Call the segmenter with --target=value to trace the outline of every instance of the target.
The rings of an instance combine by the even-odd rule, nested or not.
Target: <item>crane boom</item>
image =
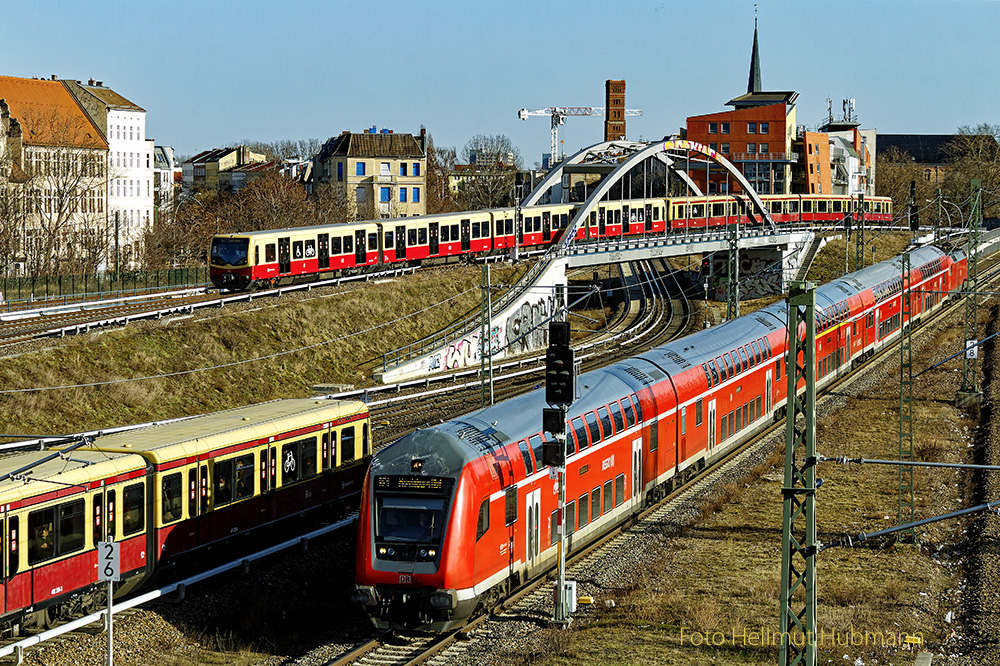
[[[549,107],[542,109],[530,110],[523,107],[518,113],[518,119],[525,120],[533,116],[549,116],[551,120],[551,159],[553,163],[558,160],[558,126],[564,124],[567,117],[572,116],[604,116],[606,111],[603,107]],[[642,109],[625,109],[624,116],[642,116]]]

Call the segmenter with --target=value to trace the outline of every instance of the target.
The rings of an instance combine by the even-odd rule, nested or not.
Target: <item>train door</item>
[[[716,413],[716,400],[709,400],[708,407],[708,451],[712,451],[716,444],[716,434],[717,430]]]
[[[649,232],[653,230],[653,217],[652,204],[645,204],[645,210],[644,231]]]
[[[637,509],[641,507],[640,496],[640,492],[642,488],[642,437],[633,439],[632,444],[633,461],[632,468],[632,488],[633,508]],[[658,423],[653,423],[651,427],[654,428],[658,427]]]
[[[767,413],[772,412],[772,376],[773,370],[769,369],[766,373],[765,400],[765,408]]]
[[[619,230],[618,234],[619,236],[623,235],[630,226],[630,209],[628,205],[623,205],[621,211],[621,223],[619,226]]]
[[[356,265],[363,265],[367,263],[367,248],[365,234],[365,230],[359,230],[355,232],[355,261]]]
[[[16,517],[8,515],[4,518],[0,518],[0,566],[2,570],[0,577],[0,612],[5,612],[8,605],[7,601],[6,586],[7,580],[16,572],[16,566],[12,569],[10,565],[11,560],[16,563],[16,553],[13,549],[17,542],[16,534],[11,532],[11,525],[17,521]],[[5,546],[10,543],[10,548]]]
[[[406,227],[401,225],[395,227],[395,257],[397,261],[403,261],[406,257]]]
[[[520,212],[517,216],[516,221],[517,245],[519,246],[523,245],[524,241],[524,216]]]
[[[598,236],[602,238],[606,235],[606,216],[607,212],[604,208],[600,208],[598,215]]]
[[[461,225],[460,248],[462,252],[469,252],[471,249],[471,242],[470,219],[461,219]]]
[[[544,242],[549,242],[551,239],[551,219],[550,212],[544,211],[542,214],[542,237]]]
[[[325,269],[329,268],[329,234],[318,234],[318,269]]]
[[[289,273],[291,269],[290,264],[290,238],[288,237],[278,238],[278,268],[279,274]]]
[[[526,516],[526,535],[525,542],[526,546],[525,559],[525,565],[529,571],[538,563],[540,552],[540,488],[526,494],[525,512]]]
[[[429,255],[433,256],[439,253],[439,222],[431,222],[429,225]]]

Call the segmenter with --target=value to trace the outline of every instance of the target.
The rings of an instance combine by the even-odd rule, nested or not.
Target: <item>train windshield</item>
[[[212,242],[211,251],[211,260],[213,264],[220,265],[241,266],[247,263],[248,255],[249,239],[245,238],[214,238]]]
[[[376,539],[383,541],[408,542],[414,543],[423,542],[439,542],[445,525],[445,498],[415,497],[393,497],[376,497]]]

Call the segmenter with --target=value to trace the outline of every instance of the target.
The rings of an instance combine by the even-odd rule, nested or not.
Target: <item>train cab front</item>
[[[214,236],[211,243],[210,260],[210,278],[214,287],[232,291],[244,291],[250,286],[252,279],[249,257],[250,240],[247,236],[226,235]]]
[[[461,599],[458,591],[448,586],[454,561],[445,554],[464,461],[448,454],[448,447],[431,452],[420,442],[398,445],[414,435],[425,440],[435,439],[428,431],[419,431],[382,451],[373,459],[362,500],[363,511],[359,523],[355,589],[351,601],[361,604],[377,628],[445,631],[462,625],[475,606],[475,599]]]

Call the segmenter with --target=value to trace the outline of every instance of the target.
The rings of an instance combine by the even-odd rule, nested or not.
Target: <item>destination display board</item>
[[[450,490],[452,479],[439,477],[380,475],[375,478],[375,490],[381,492],[398,492],[439,495],[445,494]]]

